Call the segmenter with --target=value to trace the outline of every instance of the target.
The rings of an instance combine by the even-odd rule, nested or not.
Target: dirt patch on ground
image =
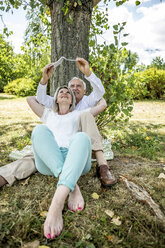
[[[133,172],[134,171],[138,169],[140,171],[142,167],[142,171],[146,169],[145,168],[151,169],[158,168],[162,170],[165,166],[165,164],[155,161],[148,160],[146,159],[129,156],[123,156],[115,155],[114,159],[110,161],[108,161],[109,166],[112,167],[115,172],[121,174],[126,174],[128,177],[129,175],[131,176]]]

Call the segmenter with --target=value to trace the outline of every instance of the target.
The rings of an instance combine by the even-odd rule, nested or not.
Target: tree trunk
[[[51,45],[51,58],[52,62],[57,61],[62,56],[71,59],[76,59],[76,57],[82,57],[88,61],[89,55],[88,39],[90,26],[93,6],[93,0],[81,0],[82,4],[80,7],[78,4],[74,7],[75,1],[70,1],[74,6],[70,7],[69,14],[73,20],[71,24],[67,21],[68,15],[64,15],[64,12],[62,10],[65,1],[54,0],[49,2],[51,2],[49,6],[51,11],[52,38]],[[70,81],[72,77],[76,76],[84,79],[83,75],[78,69],[75,62],[70,62],[63,60],[62,64],[55,69],[55,72],[51,80],[50,89],[50,94],[53,95],[55,91],[58,86],[66,84]],[[87,89],[89,89],[89,85],[87,85]]]

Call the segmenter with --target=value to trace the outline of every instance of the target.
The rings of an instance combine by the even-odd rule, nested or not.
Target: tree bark
[[[81,0],[82,4],[80,7],[78,4],[74,6],[74,1],[70,1],[72,5],[70,6],[69,14],[73,20],[71,24],[67,21],[68,15],[64,15],[64,11],[61,11],[65,1],[54,0],[49,2],[49,5],[51,12],[52,38],[51,43],[51,61],[54,62],[58,60],[62,56],[71,59],[76,59],[76,57],[82,57],[88,61],[89,55],[88,39],[90,26],[93,6],[93,0]],[[70,62],[63,60],[62,64],[55,69],[55,72],[51,80],[50,89],[50,94],[53,95],[55,91],[58,86],[66,84],[70,81],[72,77],[76,76],[84,79],[82,73],[78,69],[75,62]],[[89,85],[87,85],[87,90],[89,89]]]

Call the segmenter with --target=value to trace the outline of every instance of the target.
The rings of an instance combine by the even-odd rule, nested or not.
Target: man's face
[[[70,84],[69,87],[73,92],[75,96],[76,100],[76,103],[78,103],[83,97],[86,91],[84,88],[84,87],[83,83],[79,80],[77,79],[73,79]]]

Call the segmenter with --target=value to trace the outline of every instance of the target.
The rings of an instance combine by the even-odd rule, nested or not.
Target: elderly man
[[[76,109],[81,110],[89,108],[95,105],[100,101],[100,107],[97,115],[106,108],[106,103],[103,98],[101,101],[101,99],[105,92],[104,88],[100,80],[94,73],[90,71],[90,68],[88,62],[82,58],[77,58],[76,60],[78,67],[85,77],[90,83],[93,89],[92,93],[88,96],[85,95],[86,89],[86,84],[80,79],[75,77],[68,84],[74,93],[76,98]],[[111,186],[116,183],[116,179],[112,175],[109,170],[107,163],[104,157],[101,141],[101,137],[97,128],[94,117],[88,113],[84,113],[79,121],[79,130],[87,133],[91,139],[92,145],[92,149],[95,153],[97,162],[97,175],[99,176],[101,183],[105,186]],[[33,154],[29,154],[23,158],[19,160],[4,166],[0,167],[0,187],[7,183],[11,184],[17,179],[23,179],[32,174],[36,171],[34,163],[34,158]],[[52,63],[44,67],[43,71],[43,75],[37,90],[37,95],[36,100],[47,107],[52,108],[53,97],[46,95],[47,82],[51,76],[54,65]],[[33,104],[34,98],[29,96],[27,100],[30,106]]]

